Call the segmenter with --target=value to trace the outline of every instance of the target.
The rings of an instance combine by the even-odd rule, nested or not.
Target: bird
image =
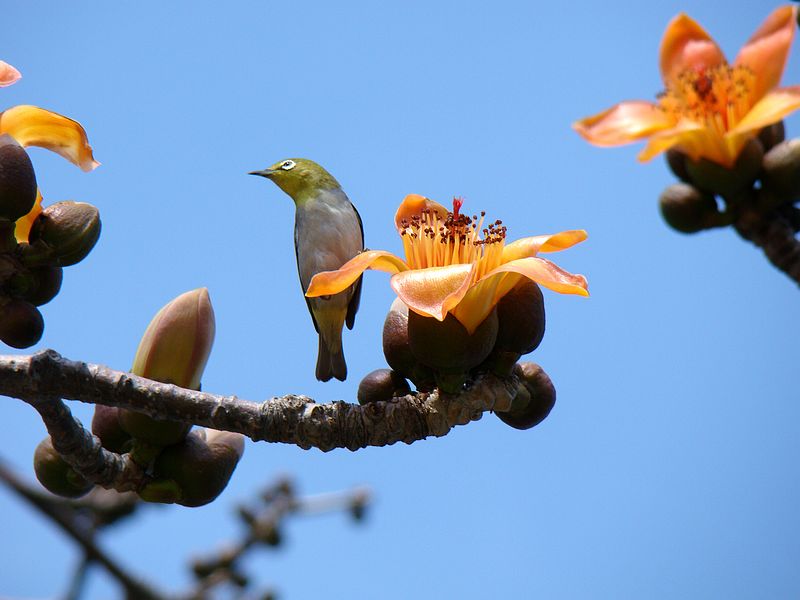
[[[319,272],[336,270],[349,260],[364,250],[363,227],[360,215],[338,182],[326,169],[309,159],[289,157],[265,169],[248,173],[268,178],[293,199],[296,206],[294,236],[296,258],[301,287],[305,295],[313,276]],[[307,304],[319,341],[315,376],[320,381],[328,381],[333,377],[341,381],[346,380],[347,370],[342,344],[343,325],[353,328],[360,300],[362,278],[358,278],[349,288],[336,294],[306,299]]]

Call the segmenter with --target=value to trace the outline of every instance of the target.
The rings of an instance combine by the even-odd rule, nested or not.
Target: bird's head
[[[250,172],[250,174],[262,176],[271,180],[297,202],[301,201],[323,189],[334,189],[340,187],[338,182],[320,165],[308,159],[295,158],[281,160],[264,170]]]

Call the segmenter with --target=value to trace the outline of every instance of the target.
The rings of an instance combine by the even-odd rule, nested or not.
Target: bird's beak
[[[263,169],[265,170],[257,171],[252,171],[247,174],[253,175],[256,175],[268,178],[270,178],[275,171],[272,169]]]

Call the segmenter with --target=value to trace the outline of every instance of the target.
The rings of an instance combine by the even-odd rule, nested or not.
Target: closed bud
[[[243,436],[234,433],[209,430],[205,441],[194,432],[189,433],[180,443],[165,448],[156,459],[154,467],[154,476],[157,480],[172,481],[180,492],[176,502],[185,506],[200,506],[211,502],[223,491],[244,451],[244,443]],[[148,499],[145,494],[143,498]]]
[[[542,340],[545,332],[545,312],[542,292],[537,284],[528,279],[523,279],[497,303],[498,331],[495,346],[497,350],[517,352],[522,355],[530,353],[538,347]]]
[[[539,365],[531,362],[524,362],[517,365],[515,372],[520,381],[518,391],[508,411],[495,413],[503,422],[514,428],[522,430],[530,429],[545,419],[553,408],[556,398],[555,389],[549,377]]]
[[[419,362],[411,351],[408,334],[408,318],[409,310],[406,304],[399,298],[395,298],[385,319],[382,338],[384,355],[389,366],[403,376],[411,380],[419,391],[429,391],[436,387],[432,370]]]
[[[40,306],[46,304],[56,296],[60,290],[63,278],[63,271],[62,267],[54,266],[44,266],[31,269],[30,274],[31,284],[24,296],[26,300],[35,306]]]
[[[687,160],[686,165],[687,172],[692,184],[703,191],[713,194],[717,194],[727,198],[732,198],[738,195],[741,191],[752,187],[762,168],[762,161],[764,157],[764,149],[759,139],[753,138],[745,145],[733,167],[729,168],[703,158],[699,161]]]
[[[44,328],[44,320],[38,309],[28,302],[15,298],[7,299],[0,298],[0,340],[9,346],[20,349],[27,348],[34,345],[41,339]]]
[[[161,382],[174,384],[184,388],[199,390],[201,378],[212,347],[215,331],[215,319],[207,288],[200,288],[178,296],[159,311],[148,326],[138,348],[131,372],[137,375]],[[155,419],[143,414],[125,409],[120,411],[120,424],[131,436],[157,446],[171,445],[183,439],[190,428],[188,424]]]
[[[48,436],[38,445],[34,453],[34,468],[37,479],[50,493],[69,498],[75,498],[85,495],[95,486],[79,475],[58,453],[54,448],[50,437]]]
[[[43,246],[49,250],[53,261],[59,266],[69,266],[77,263],[87,256],[99,238],[101,227],[98,209],[91,204],[71,201],[62,201],[51,205],[44,209],[34,222],[28,239],[33,247]]]
[[[681,181],[690,182],[690,180],[686,164],[688,159],[686,154],[674,148],[672,148],[666,151],[665,155],[667,163],[670,169]]]
[[[29,213],[36,201],[37,184],[34,170],[28,154],[16,140],[7,134],[2,134],[0,138],[0,218],[12,222]]]
[[[410,393],[410,388],[406,379],[396,371],[389,369],[378,369],[373,371],[363,378],[359,384],[357,392],[357,399],[360,405],[364,405],[372,402],[387,401],[395,397],[403,396]]]
[[[778,199],[782,205],[800,200],[800,139],[791,139],[778,144],[765,154],[763,163],[764,171],[762,181],[764,192]]]
[[[91,426],[92,433],[99,438],[103,447],[112,452],[121,453],[127,452],[130,448],[130,437],[122,427],[119,420],[120,408],[96,404]]]
[[[498,328],[497,310],[493,310],[471,336],[466,329],[451,313],[442,322],[410,311],[408,315],[408,332],[410,349],[418,361],[434,370],[438,387],[447,392],[454,393],[459,392],[468,372],[486,359],[495,344]]]
[[[761,142],[765,152],[767,152],[778,144],[784,141],[785,137],[785,126],[783,121],[779,121],[763,128],[760,132],[758,138],[760,142]]]
[[[693,233],[713,227],[720,223],[722,215],[720,214],[714,197],[686,183],[678,183],[667,187],[662,193],[659,199],[660,210],[665,221],[674,229],[683,233]]]

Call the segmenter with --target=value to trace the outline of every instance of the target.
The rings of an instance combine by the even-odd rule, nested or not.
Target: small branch
[[[124,587],[129,598],[138,598],[144,600],[162,600],[162,596],[129,574],[103,550],[95,542],[92,530],[86,527],[77,513],[64,502],[56,498],[48,498],[24,482],[0,460],[0,481],[4,482],[9,488],[55,523],[83,549],[85,560],[101,565]]]
[[[742,211],[735,224],[735,227],[740,236],[761,248],[771,263],[795,282],[800,284],[800,243],[795,236],[795,228],[791,223],[776,212],[764,213],[753,208]]]
[[[92,564],[92,560],[84,554],[81,558],[73,573],[68,590],[64,597],[65,600],[80,600],[82,594],[85,587],[85,584],[89,569]]]
[[[115,455],[95,446],[97,441],[86,432],[76,432],[68,422],[72,418],[64,405],[52,399],[59,398],[133,409],[157,418],[168,419],[244,434],[253,440],[294,444],[305,449],[315,447],[324,451],[340,448],[355,450],[371,446],[383,446],[401,442],[409,444],[432,436],[445,436],[452,428],[481,418],[484,411],[507,410],[516,392],[516,381],[499,379],[490,375],[483,375],[468,389],[456,396],[437,392],[412,394],[386,402],[379,402],[363,406],[338,401],[327,404],[317,404],[308,397],[296,395],[277,397],[260,403],[179,388],[101,366],[68,360],[49,349],[31,356],[0,356],[0,394],[21,399],[33,405],[42,415],[52,435],[64,433],[66,439],[55,448],[60,452],[81,446],[89,449],[92,459],[86,457],[95,473],[104,473],[103,469],[135,475],[129,465],[119,464]]]
[[[135,491],[141,488],[148,480],[146,474],[127,454],[121,455],[108,451],[101,446],[100,440],[84,428],[78,420],[73,417],[65,404],[60,400],[47,399],[34,402],[33,406],[39,413],[50,435],[55,450],[82,476],[93,483],[122,492]]]
[[[217,552],[207,557],[194,559],[192,569],[197,579],[196,587],[186,598],[190,600],[204,600],[216,586],[227,583],[247,587],[249,579],[240,569],[240,564],[244,556],[255,547],[264,545],[276,547],[282,543],[282,533],[283,522],[293,515],[305,515],[327,513],[338,511],[349,511],[356,520],[361,520],[365,508],[370,500],[370,490],[364,487],[358,487],[351,490],[303,497],[298,497],[290,480],[281,478],[263,492],[258,507],[239,506],[238,514],[247,527],[240,538],[226,544]]]

